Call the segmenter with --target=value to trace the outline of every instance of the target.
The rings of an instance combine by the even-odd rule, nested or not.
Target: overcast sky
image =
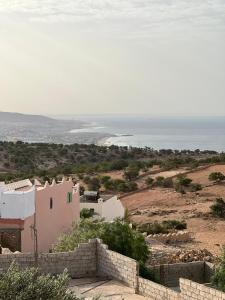
[[[152,115],[225,115],[225,0],[0,0],[0,110],[30,113],[53,114],[101,113],[145,113]]]

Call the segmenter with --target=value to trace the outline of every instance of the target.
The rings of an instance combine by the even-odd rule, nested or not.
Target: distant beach
[[[90,115],[86,116],[73,116],[78,120],[86,121],[91,126],[80,129],[77,129],[70,131],[74,134],[79,133],[102,134],[95,144],[108,146],[112,145],[142,147],[151,147],[155,149],[175,149],[180,150],[184,149],[193,150],[197,149],[204,150],[212,150],[220,152],[225,151],[225,117],[216,117],[212,118],[208,117],[190,118],[153,118],[145,116],[113,116]]]

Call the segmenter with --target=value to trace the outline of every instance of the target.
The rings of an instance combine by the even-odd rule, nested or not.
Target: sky
[[[26,113],[45,114],[68,114],[143,113],[155,116],[170,115],[225,115],[225,0],[0,0],[0,110]]]

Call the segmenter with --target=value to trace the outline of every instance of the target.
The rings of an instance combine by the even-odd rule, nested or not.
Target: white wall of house
[[[5,191],[3,190],[5,189],[0,187],[0,217],[2,218],[15,219],[24,219],[34,214],[35,210],[35,192],[34,188],[32,188],[28,191]]]
[[[121,217],[119,218],[123,218],[125,213],[125,210],[121,202],[117,197],[118,196],[115,196],[110,199],[104,202],[103,201],[102,212],[102,216],[108,221],[112,221],[116,218]]]
[[[106,221],[112,221],[116,218],[121,217],[119,218],[123,218],[125,213],[125,210],[121,202],[117,197],[118,196],[115,196],[103,202],[104,201],[100,198],[98,201],[98,203],[94,203],[86,202],[85,203],[81,202],[80,205],[80,210],[82,210],[84,208],[90,209],[94,209],[95,213],[97,213],[100,217],[105,218]]]

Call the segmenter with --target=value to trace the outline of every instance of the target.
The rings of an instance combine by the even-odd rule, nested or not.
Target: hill
[[[5,112],[0,111],[0,122],[19,123],[38,123],[42,124],[43,122],[46,123],[58,123],[58,120],[57,120],[47,117],[39,115],[34,115],[17,113]]]
[[[18,140],[26,142],[57,143],[71,144],[74,143],[95,143],[100,139],[111,135],[106,134],[90,133],[71,133],[70,131],[74,129],[79,129],[84,127],[85,123],[80,121],[74,120],[65,120],[50,118],[45,116],[39,115],[32,115],[16,113],[4,112],[0,112],[0,140],[5,141],[18,141]]]

